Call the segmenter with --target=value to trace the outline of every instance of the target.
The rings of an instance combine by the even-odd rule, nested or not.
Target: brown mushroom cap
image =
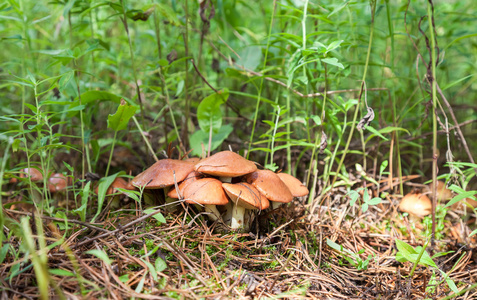
[[[182,195],[183,195],[185,187],[186,187],[191,183],[201,178],[202,177],[201,173],[200,173],[196,171],[192,171],[192,172],[188,174],[186,178],[180,183],[178,184],[178,188]],[[173,187],[167,194],[167,196],[171,198],[178,199],[179,197],[178,192],[177,194],[177,189]]]
[[[236,177],[251,173],[257,170],[255,163],[233,152],[229,151],[223,151],[215,154],[207,158],[203,159],[195,165],[195,170],[199,172],[215,176],[230,177]]]
[[[293,197],[300,197],[305,196],[309,194],[309,190],[308,189],[303,183],[293,176],[289,174],[285,173],[277,173],[278,177],[282,180],[289,189]]]
[[[143,185],[145,189],[158,189],[170,186],[174,184],[174,180],[181,182],[188,174],[194,170],[194,164],[189,162],[179,160],[169,159],[164,159],[155,163],[149,168],[135,177],[131,182],[133,186],[139,187],[143,187]],[[174,172],[175,174],[175,180],[174,177]]]
[[[211,178],[202,178],[190,183],[184,190],[183,195],[187,203],[195,204],[212,205],[224,205],[228,203],[228,200],[226,196],[222,187],[222,182],[217,179]]]
[[[290,190],[280,178],[277,174],[269,170],[258,170],[254,172],[245,176],[246,183],[252,184],[256,188],[267,198],[271,201],[286,203],[293,201],[293,196]]]
[[[68,178],[64,175],[60,173],[53,173],[48,180],[48,185],[49,191],[53,193],[56,192],[64,190],[67,188],[69,182]]]
[[[199,162],[200,160],[200,158],[198,157],[190,157],[192,158],[188,158],[183,161],[194,163],[195,164]]]
[[[423,217],[431,213],[432,209],[432,204],[430,199],[425,195],[418,192],[411,192],[403,197],[398,208],[402,211],[416,216]]]
[[[263,210],[269,208],[269,203],[268,199],[259,192],[256,188],[249,184],[244,182],[234,184],[228,183],[222,183],[223,188],[231,200],[232,202],[236,203],[236,205],[244,207],[247,209],[258,209]]]

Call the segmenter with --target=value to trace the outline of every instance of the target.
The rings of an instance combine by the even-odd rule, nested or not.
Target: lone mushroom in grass
[[[50,192],[53,193],[59,192],[64,190],[67,188],[68,184],[70,181],[66,176],[60,173],[53,173],[48,180],[48,187]]]
[[[293,196],[290,190],[284,182],[280,178],[277,174],[269,170],[258,170],[254,172],[245,176],[246,182],[252,185],[262,194],[270,201],[272,201],[272,208],[277,208],[282,203],[288,203],[293,200]]]
[[[257,168],[254,162],[250,161],[235,153],[230,151],[222,151],[202,160],[195,165],[195,170],[202,173],[214,176],[218,176],[222,182],[231,182],[231,177],[237,177],[245,175],[253,172],[257,170]]]
[[[229,197],[234,204],[231,210],[231,221],[230,225],[232,229],[238,229],[242,228],[248,231],[250,224],[244,224],[244,218],[246,210],[263,210],[269,208],[269,203],[268,199],[259,192],[256,188],[249,184],[244,182],[236,183],[237,184],[225,183],[222,184],[223,188]]]
[[[432,205],[431,201],[427,196],[423,194],[418,191],[414,191],[404,196],[400,203],[399,208],[402,211],[418,217],[423,217],[431,213],[432,209]]]
[[[209,218],[214,221],[220,219],[220,214],[215,205],[226,205],[228,202],[227,196],[226,196],[222,187],[222,182],[214,178],[203,178],[194,181],[187,185],[184,189],[184,197],[187,203],[192,204],[199,204],[204,205],[205,211],[209,213]]]

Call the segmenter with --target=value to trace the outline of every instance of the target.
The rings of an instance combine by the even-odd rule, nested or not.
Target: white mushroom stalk
[[[249,184],[243,182],[238,184],[223,183],[222,185],[225,191],[233,203],[229,205],[226,216],[226,220],[230,219],[230,225],[231,229],[236,230],[240,229],[247,230],[250,228],[250,219],[246,224],[245,219],[245,214],[250,210],[262,210],[269,207],[269,201],[255,188]]]

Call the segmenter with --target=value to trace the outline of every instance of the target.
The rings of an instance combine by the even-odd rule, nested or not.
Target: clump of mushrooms
[[[293,197],[300,197],[308,194],[308,190],[299,180],[288,174],[277,174],[268,170],[257,170],[256,164],[231,151],[222,151],[202,160],[192,159],[185,161],[166,159],[161,160],[134,178],[131,183],[135,186],[147,189],[157,189],[164,188],[168,198],[183,198],[187,203],[203,205],[211,220],[223,220],[234,230],[239,229],[248,229],[250,224],[245,224],[244,217],[247,211],[267,209],[270,205],[269,200],[281,203],[287,203],[293,200]],[[227,205],[224,220],[215,205]],[[168,189],[176,183],[177,187]]]

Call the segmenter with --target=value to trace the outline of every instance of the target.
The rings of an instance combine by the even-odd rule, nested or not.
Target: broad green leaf
[[[222,114],[220,108],[221,105],[227,101],[229,94],[228,90],[224,89],[223,91],[219,91],[219,93],[215,93],[203,99],[199,105],[197,109],[197,116],[200,128],[204,131],[208,133],[211,127],[214,132],[217,132],[221,128],[222,124]]]
[[[122,101],[114,115],[109,115],[108,118],[108,128],[110,128],[116,131],[122,130],[126,129],[128,123],[131,118],[135,113],[136,111],[136,107],[128,104],[124,101]]]

